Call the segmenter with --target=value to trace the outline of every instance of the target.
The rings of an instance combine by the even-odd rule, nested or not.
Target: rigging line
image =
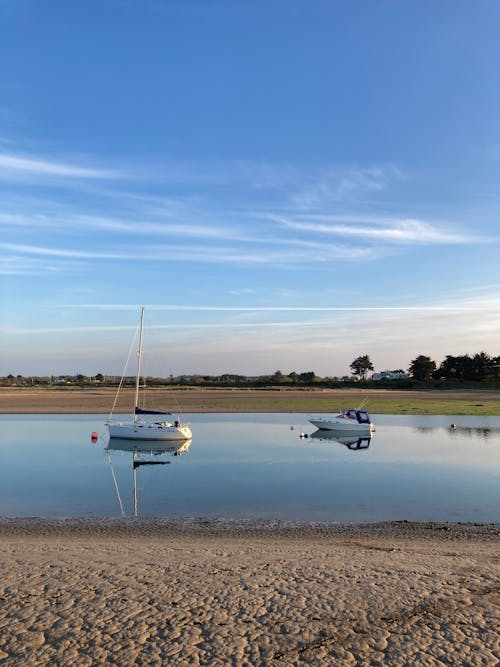
[[[135,345],[136,340],[139,327],[137,327],[131,345],[129,349],[128,355],[123,369],[122,374],[120,381],[115,397],[109,417],[111,420],[118,398],[119,394],[123,386],[125,375],[132,352]]]
[[[175,411],[178,415],[180,419],[181,417],[181,407],[180,402],[175,394],[172,397],[172,403],[175,407],[176,409]]]
[[[107,451],[108,458],[111,468],[112,475],[114,482],[117,495],[121,511],[122,518],[126,516],[124,511],[120,493],[115,474],[110,454]]]

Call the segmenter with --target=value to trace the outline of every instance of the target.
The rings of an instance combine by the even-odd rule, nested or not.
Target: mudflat
[[[191,388],[181,389],[148,389],[146,406],[151,409],[166,410],[186,413],[265,412],[333,412],[343,408],[354,407],[366,400],[369,412],[383,414],[439,414],[500,415],[500,390],[468,391],[408,391],[369,389],[306,389],[302,390],[206,389]],[[115,388],[80,389],[76,388],[0,388],[0,414],[89,413],[108,414],[112,408],[116,393]],[[122,390],[114,412],[130,412],[133,404],[133,390]]]
[[[386,523],[360,526],[271,522],[141,518],[133,520],[91,519],[50,520],[38,519],[0,519],[0,558],[3,570],[0,585],[0,663],[11,666],[40,665],[251,665],[385,665],[479,665],[498,665],[499,575],[499,525]]]

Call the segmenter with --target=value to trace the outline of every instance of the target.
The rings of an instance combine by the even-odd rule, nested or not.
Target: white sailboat
[[[142,344],[144,321],[144,307],[142,307],[140,321],[139,344],[137,355],[137,365],[134,408],[131,420],[127,421],[115,420],[111,411],[107,424],[110,438],[116,438],[147,441],[162,440],[186,440],[192,438],[192,433],[188,424],[183,422],[178,418],[173,421],[169,421],[159,418],[171,413],[141,409],[138,404],[141,372]]]

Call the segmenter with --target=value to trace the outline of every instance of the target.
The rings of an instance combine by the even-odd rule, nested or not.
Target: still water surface
[[[189,416],[194,439],[183,447],[184,451],[137,455],[137,461],[169,462],[162,465],[141,465],[135,467],[137,511],[139,515],[294,519],[299,520],[344,521],[414,520],[500,522],[500,417],[439,417],[373,416],[377,430],[371,441],[343,443],[321,437],[303,414],[218,414]],[[132,441],[109,442],[102,415],[4,415],[0,417],[0,514],[4,516],[37,516],[56,517],[133,515],[134,511]],[[92,430],[103,435],[95,445],[89,441]],[[455,431],[448,428],[453,421],[458,425]],[[300,432],[308,433],[309,438],[300,438]]]

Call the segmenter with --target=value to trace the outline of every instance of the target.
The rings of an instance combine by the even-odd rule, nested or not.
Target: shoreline
[[[29,664],[116,665],[219,665],[296,667],[334,665],[397,665],[406,664],[490,666],[498,661],[498,538],[500,525],[423,523],[325,524],[300,522],[240,521],[195,518],[179,519],[53,519],[0,517],[0,560],[2,567],[0,594],[0,663],[15,667]]]
[[[138,537],[147,536],[157,538],[187,536],[203,538],[207,536],[220,537],[271,537],[275,539],[355,537],[377,537],[382,536],[404,538],[455,538],[500,540],[500,523],[429,521],[338,522],[271,519],[241,519],[202,517],[100,517],[86,517],[52,518],[40,516],[22,517],[0,516],[0,536],[75,537],[98,536],[103,538]]]

